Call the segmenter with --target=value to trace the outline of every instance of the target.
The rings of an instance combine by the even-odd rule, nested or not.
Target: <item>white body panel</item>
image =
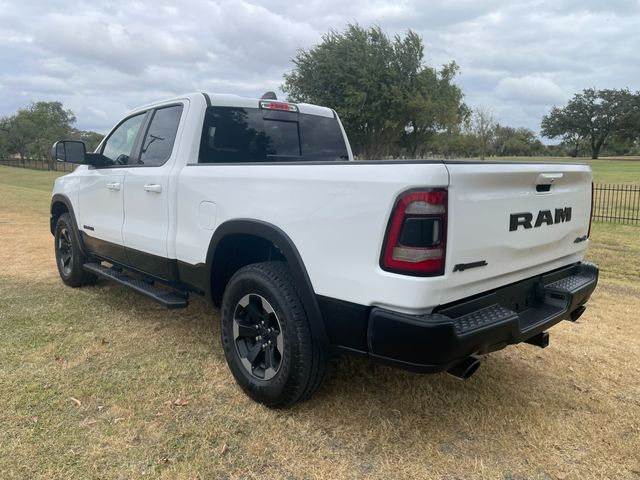
[[[102,240],[122,245],[123,241],[122,234],[122,228],[124,220],[124,210],[123,203],[125,176],[126,169],[114,169],[104,170],[81,167],[73,174],[80,176],[80,185],[78,195],[78,206],[75,210],[78,215],[77,223],[80,229],[85,230],[94,237]]]
[[[320,165],[227,165],[189,166],[182,169],[178,197],[178,228],[176,242],[177,259],[193,264],[204,263],[212,232],[201,228],[195,229],[192,225],[198,225],[198,204],[203,199],[216,204],[217,226],[231,219],[256,219],[276,225],[289,236],[300,253],[317,294],[368,305],[390,305],[412,309],[428,307],[429,297],[438,291],[436,278],[426,279],[387,273],[378,266],[386,226],[396,197],[407,189],[428,186],[446,187],[448,180],[447,170],[443,164],[426,164],[404,165],[402,169],[386,164],[366,164]]]
[[[337,162],[317,164],[197,164],[205,107],[204,95],[194,94],[154,105],[189,101],[189,109],[183,114],[171,159],[163,167],[108,170],[92,170],[82,167],[66,177],[80,176],[87,185],[103,176],[124,175],[124,243],[138,250],[195,265],[204,263],[212,236],[218,226],[232,219],[253,219],[273,224],[285,232],[297,247],[316,294],[369,306],[376,305],[410,313],[426,313],[438,305],[464,298],[581,260],[589,242],[574,243],[575,238],[586,235],[589,221],[591,173],[586,165],[456,164],[437,162]],[[449,188],[446,267],[444,276],[422,278],[386,272],[380,266],[380,256],[390,215],[397,196],[411,188]],[[81,187],[78,200],[72,181],[58,180],[53,193],[64,193],[80,206],[79,229],[85,217],[110,218],[108,239],[118,239],[116,211],[103,211],[106,192],[88,199],[87,188]],[[509,213],[566,207],[573,207],[571,222],[509,232]],[[259,101],[224,95],[212,95],[213,105],[255,107]],[[552,174],[554,184],[549,194],[536,194],[535,187],[541,174]],[[299,104],[300,112],[333,117],[331,109]],[[453,272],[454,264],[486,260],[486,267]],[[147,183],[162,184],[162,193],[149,193],[142,189]]]
[[[167,242],[167,237],[169,225],[169,168],[166,164],[161,167],[137,168],[128,170],[125,181],[126,185],[124,197],[125,210],[127,213],[123,224],[122,235],[125,247],[163,257],[168,257]]]
[[[585,165],[538,164],[447,164],[450,173],[448,238],[447,247],[448,265],[486,260],[488,266],[449,274],[447,291],[442,300],[443,304],[484,290],[496,281],[503,283],[502,277],[520,279],[566,264],[580,260],[584,255],[588,242],[573,242],[577,238],[586,235],[590,216],[590,200],[591,170]],[[555,208],[572,207],[571,221],[527,229],[520,227],[514,231],[509,231],[510,213],[532,212],[534,223],[539,210],[549,210],[555,215]],[[541,172],[551,174],[555,178],[548,193],[537,193],[536,188]]]

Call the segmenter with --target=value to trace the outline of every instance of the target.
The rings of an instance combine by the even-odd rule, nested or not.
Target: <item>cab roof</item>
[[[211,106],[245,108],[259,108],[260,101],[265,99],[245,97],[233,94],[225,94],[217,93],[209,94],[202,92],[194,92],[165,99],[148,104],[134,109],[130,113],[180,101],[186,100],[193,102],[209,101]],[[302,113],[330,117],[334,117],[335,113],[331,108],[304,103],[299,103],[287,102],[284,100],[268,100],[275,102],[292,103],[297,106],[301,114]]]

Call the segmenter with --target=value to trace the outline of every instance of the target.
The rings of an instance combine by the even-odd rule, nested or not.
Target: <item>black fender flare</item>
[[[72,224],[77,236],[79,243],[80,248],[83,253],[85,253],[85,250],[81,235],[77,224],[76,217],[73,207],[72,203],[66,195],[62,194],[53,194],[50,204],[50,230],[53,236],[55,233],[55,226],[53,212],[53,207],[56,203],[60,203],[64,204],[67,210],[70,215]]]
[[[247,218],[228,220],[217,227],[211,239],[206,258],[207,274],[207,280],[211,282],[213,271],[213,261],[217,247],[226,236],[234,234],[246,234],[263,238],[276,246],[282,253],[285,258],[298,287],[306,313],[309,319],[314,337],[324,345],[328,345],[329,343],[323,319],[315,292],[303,261],[293,241],[282,229],[270,223],[259,220]]]

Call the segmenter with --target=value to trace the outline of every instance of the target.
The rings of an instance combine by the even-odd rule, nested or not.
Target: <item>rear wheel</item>
[[[89,273],[83,270],[83,264],[87,261],[80,248],[78,233],[75,229],[68,213],[63,213],[57,220],[55,231],[55,254],[58,271],[63,282],[72,287],[78,287],[95,283],[96,279],[95,275]]]
[[[221,312],[223,349],[230,369],[239,385],[252,399],[273,408],[286,407],[307,398],[319,387],[326,372],[326,357],[323,347],[313,338],[309,323],[293,278],[285,262],[264,262],[243,267],[234,274],[224,293]]]

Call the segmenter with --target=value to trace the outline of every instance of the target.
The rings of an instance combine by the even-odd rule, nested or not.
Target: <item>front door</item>
[[[124,220],[124,204],[125,178],[129,159],[135,151],[146,112],[124,119],[103,144],[102,149],[105,165],[99,168],[90,167],[84,171],[81,177],[78,202],[79,206],[79,227],[87,250],[115,262],[126,263],[127,259],[125,253],[122,231]]]

